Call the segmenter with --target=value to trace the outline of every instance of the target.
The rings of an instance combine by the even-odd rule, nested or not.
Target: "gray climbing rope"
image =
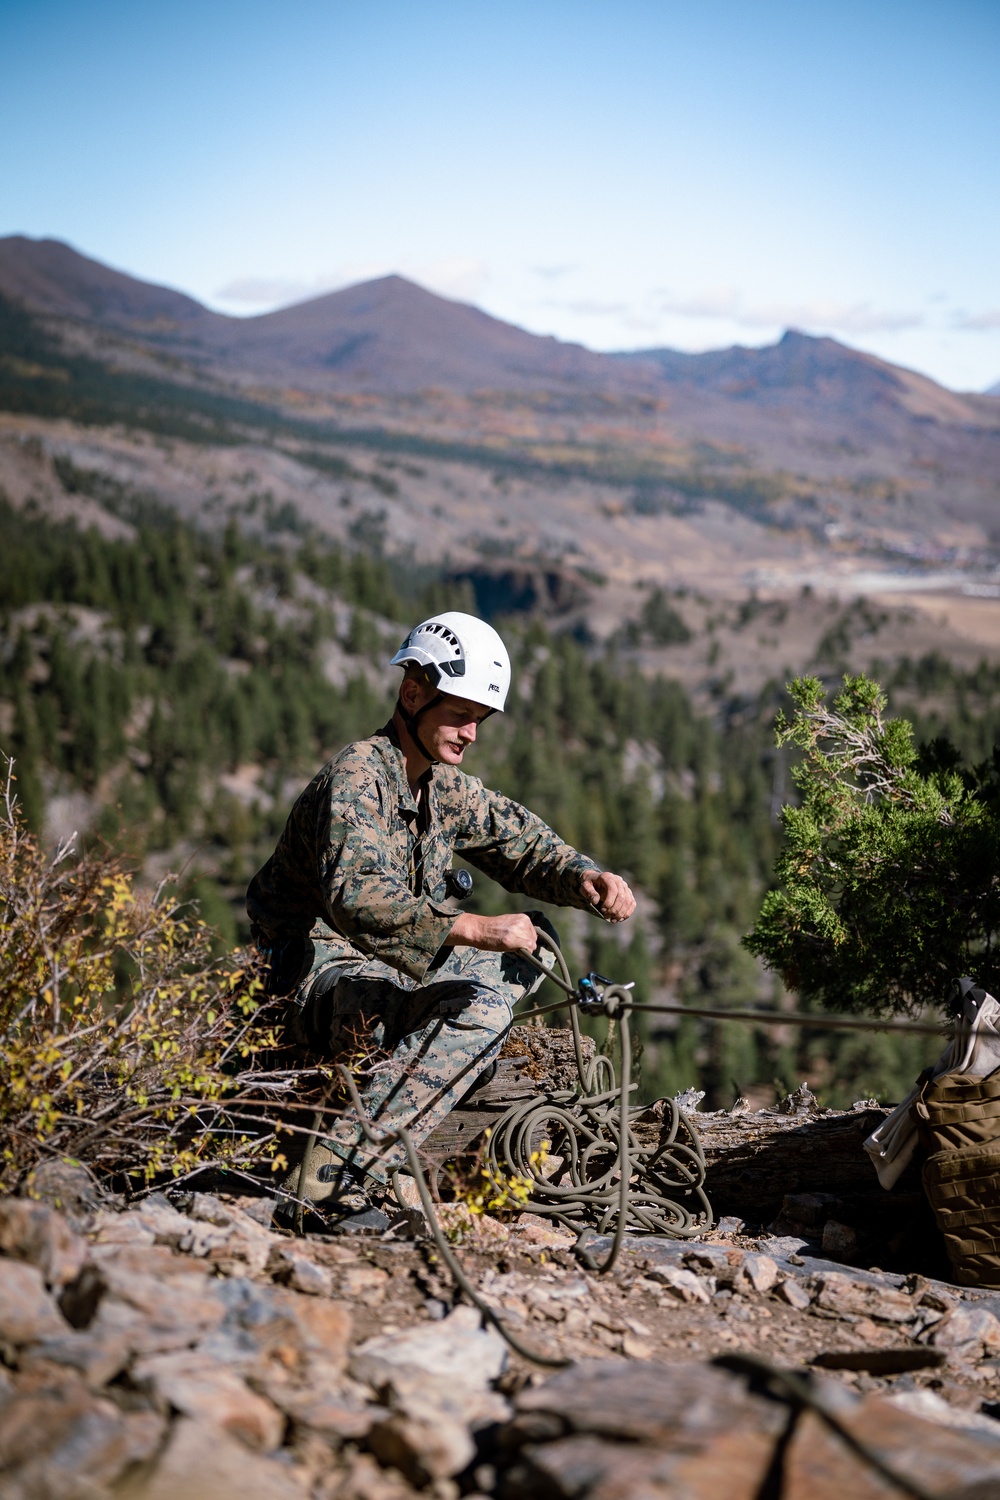
[[[704,1190],[705,1159],[693,1127],[673,1100],[664,1101],[665,1114],[656,1144],[640,1145],[630,1124],[632,989],[592,975],[574,987],[562,952],[549,936],[539,930],[539,942],[553,953],[558,972],[550,971],[533,955],[521,953],[565,992],[578,1072],[578,1088],[540,1095],[512,1104],[491,1131],[485,1158],[487,1169],[495,1178],[511,1172],[531,1182],[530,1208],[575,1232],[582,1252],[588,1237],[614,1228],[614,1239],[605,1263],[592,1269],[611,1270],[627,1230],[684,1238],[705,1232],[712,1225],[712,1211]],[[610,1057],[599,1054],[590,1061],[584,1058],[579,1011],[604,1014],[619,1027],[620,1077],[617,1081]]]

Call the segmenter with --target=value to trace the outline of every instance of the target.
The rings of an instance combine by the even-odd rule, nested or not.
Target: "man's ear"
[[[405,676],[400,683],[399,696],[405,709],[411,713],[416,712],[428,697],[427,685],[415,677]]]

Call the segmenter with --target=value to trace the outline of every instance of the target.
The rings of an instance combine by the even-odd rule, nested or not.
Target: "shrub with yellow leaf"
[[[46,1158],[75,1158],[101,1177],[140,1189],[156,1179],[185,1179],[216,1165],[238,1174],[285,1166],[274,1122],[302,1075],[273,1065],[282,1053],[262,1002],[262,984],[244,955],[213,956],[213,932],[176,895],[170,880],[152,892],[140,890],[121,862],[104,852],[76,854],[71,842],[48,854],[26,827],[17,806],[13,765],[9,760],[0,787],[0,1190],[13,1190]]]

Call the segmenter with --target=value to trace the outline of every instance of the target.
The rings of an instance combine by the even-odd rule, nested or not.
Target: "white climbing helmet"
[[[430,617],[413,628],[391,660],[391,665],[415,664],[426,668],[438,690],[485,706],[497,712],[503,712],[511,678],[511,667],[508,652],[499,634],[483,620],[460,611],[448,611]]]

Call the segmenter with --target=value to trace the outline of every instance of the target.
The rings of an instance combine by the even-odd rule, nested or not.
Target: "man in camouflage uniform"
[[[534,814],[460,770],[463,757],[489,713],[503,710],[510,679],[508,654],[495,630],[474,617],[451,611],[417,625],[392,660],[405,668],[393,719],[377,734],[348,746],[321,770],[297,800],[273,855],[251,882],[246,902],[258,944],[271,961],[273,992],[287,993],[296,1006],[294,1033],[307,1045],[353,1062],[366,1058],[362,1101],[369,1118],[383,1131],[405,1124],[417,1142],[430,1133],[497,1055],[517,1001],[537,986],[539,973],[518,954],[535,949],[537,938],[531,917],[522,913],[485,917],[460,911],[449,897],[452,858],[457,854],[511,891],[552,904],[598,910],[609,921],[625,920],[636,905],[627,884],[567,845]],[[313,1202],[343,1211],[364,1206],[349,1185],[362,1183],[370,1203],[383,1197],[390,1171],[404,1159],[400,1145],[374,1149],[348,1115],[316,1147],[303,1193]],[[297,1173],[285,1186],[294,1192]]]

